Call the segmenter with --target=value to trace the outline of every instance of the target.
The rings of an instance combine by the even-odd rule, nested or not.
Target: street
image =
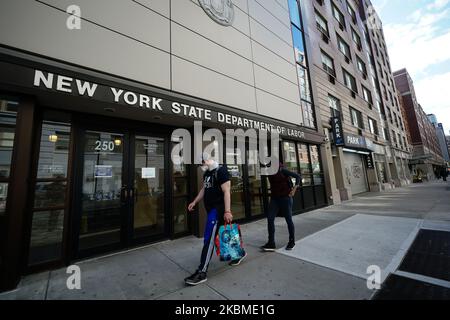
[[[401,290],[400,282],[413,290],[408,281],[429,288],[423,292],[434,292],[435,296],[413,296],[417,298],[448,298],[450,289],[449,268],[438,270],[431,269],[425,274],[419,274],[419,269],[413,272],[399,269],[420,230],[426,237],[428,230],[440,230],[439,235],[447,240],[450,230],[450,182],[437,181],[423,184],[416,184],[382,193],[363,194],[350,201],[310,212],[294,217],[296,232],[296,247],[289,253],[283,249],[288,240],[286,222],[281,218],[276,219],[276,242],[278,250],[274,253],[261,253],[259,247],[265,243],[267,233],[265,220],[242,225],[243,242],[249,256],[237,267],[230,267],[214,256],[209,270],[207,282],[195,287],[186,287],[183,281],[198,265],[203,240],[192,236],[76,263],[81,268],[81,289],[69,290],[66,285],[67,277],[66,268],[24,277],[16,290],[0,294],[0,299],[47,299],[51,300],[68,299],[178,299],[202,300],[241,299],[283,300],[302,299],[341,299],[362,300],[376,298],[408,298],[405,294],[398,296],[387,287],[387,295],[367,288],[368,266],[376,266],[381,272],[381,280]],[[448,264],[450,254],[448,245],[443,251],[429,252]]]

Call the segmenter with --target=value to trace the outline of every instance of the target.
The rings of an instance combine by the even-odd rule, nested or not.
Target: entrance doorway
[[[350,185],[352,194],[355,195],[370,191],[369,190],[366,169],[361,155],[360,154],[345,152],[344,154],[345,168],[346,176]]]
[[[80,147],[76,155],[79,165],[76,171],[77,180],[75,193],[78,198],[75,213],[76,220],[74,236],[75,258],[79,258],[114,249],[124,248],[168,236],[170,223],[165,212],[167,208],[168,165],[167,156],[167,138],[157,135],[145,135],[123,130],[97,130],[89,128],[81,129],[78,138]]]

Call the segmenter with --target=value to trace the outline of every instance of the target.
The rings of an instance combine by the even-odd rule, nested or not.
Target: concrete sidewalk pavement
[[[191,237],[156,244],[128,251],[83,261],[76,264],[81,268],[81,290],[69,290],[66,285],[68,275],[65,268],[24,277],[17,290],[0,294],[0,299],[203,299],[207,300],[236,299],[368,299],[375,293],[367,288],[364,271],[368,264],[378,264],[386,273],[397,267],[419,228],[437,228],[450,231],[450,183],[440,182],[413,185],[383,193],[364,194],[348,202],[309,212],[295,217],[297,247],[290,254],[282,249],[288,240],[286,225],[283,218],[276,218],[276,239],[279,250],[275,253],[263,253],[258,249],[267,239],[266,221],[262,220],[241,226],[248,257],[238,267],[230,267],[214,256],[208,275],[208,282],[195,287],[185,287],[183,279],[198,266],[203,239]]]

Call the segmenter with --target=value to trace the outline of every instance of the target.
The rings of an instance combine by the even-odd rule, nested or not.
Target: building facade
[[[412,157],[409,163],[412,171],[416,179],[420,178],[430,180],[435,179],[436,175],[435,172],[444,164],[444,160],[442,156],[437,137],[435,128],[419,103],[415,93],[413,81],[406,69],[402,69],[394,72],[394,78],[396,86],[402,97],[403,103],[405,110],[413,148],[413,152]]]
[[[407,160],[410,156],[406,140],[406,134],[385,44],[381,23],[372,8],[370,2],[362,1],[334,1],[317,0],[315,1],[302,1],[303,16],[308,42],[307,47],[312,65],[312,76],[317,104],[320,109],[320,116],[324,130],[330,141],[326,149],[326,159],[330,169],[331,195],[336,203],[350,199],[354,195],[365,192],[387,190],[410,182]],[[375,17],[377,23],[371,23]]]
[[[445,161],[446,162],[450,162],[450,154],[448,148],[447,141],[442,123],[439,123],[435,115],[433,114],[429,114],[428,117],[430,121],[435,128],[438,141],[441,152],[442,155]]]
[[[397,187],[411,183],[411,174],[408,166],[408,162],[411,157],[410,149],[408,145],[406,136],[407,132],[397,91],[394,80],[387,47],[382,26],[382,22],[370,1],[360,0],[360,4],[361,12],[364,17],[366,28],[366,37],[369,41],[371,49],[371,66],[378,82],[374,79],[377,98],[377,102],[381,111],[382,125],[382,136],[387,142],[384,152],[379,153],[374,155],[375,159],[386,160],[387,165],[386,174],[380,175],[379,179],[386,179]],[[379,173],[384,169],[380,166]]]
[[[183,128],[193,136],[204,133],[209,128],[219,128],[225,134],[226,129],[255,129],[259,132],[277,132],[281,135],[280,152],[285,163],[303,176],[302,187],[295,200],[294,211],[299,213],[333,203],[329,197],[331,186],[322,122],[316,119],[316,99],[309,75],[313,65],[305,51],[306,34],[296,1],[234,0],[230,1],[158,0],[80,0],[74,8],[71,1],[48,1],[7,0],[0,3],[0,115],[1,119],[0,236],[0,289],[12,289],[23,274],[69,264],[85,257],[191,234],[201,236],[205,212],[202,206],[192,215],[185,208],[201,186],[201,173],[197,165],[171,163],[171,150],[182,138],[172,136],[173,130]],[[224,160],[232,174],[232,211],[238,222],[263,217],[271,189],[257,164],[229,162]],[[215,137],[208,142],[223,143],[223,137]],[[199,156],[192,147],[191,160]],[[201,121],[202,127],[197,131],[196,121]]]
[[[450,153],[450,136],[446,135],[447,151],[448,149],[449,155]],[[448,167],[450,168],[450,163],[448,163]]]

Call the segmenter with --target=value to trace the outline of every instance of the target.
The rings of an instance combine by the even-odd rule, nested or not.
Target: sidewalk
[[[208,282],[196,287],[185,287],[183,279],[197,267],[203,239],[191,237],[160,243],[129,251],[77,263],[82,273],[80,290],[68,290],[66,286],[66,268],[25,277],[16,290],[0,294],[0,299],[204,299],[208,300],[235,299],[370,299],[374,292],[367,288],[365,271],[370,264],[379,265],[384,280],[389,272],[395,271],[420,228],[440,229],[450,231],[450,182],[439,181],[396,189],[385,193],[365,194],[345,203],[317,210],[295,217],[297,244],[292,252],[286,252],[283,248],[287,242],[287,229],[284,219],[276,218],[277,253],[261,253],[259,247],[266,242],[266,221],[262,220],[241,226],[248,257],[238,267],[231,267],[214,257],[208,275]]]

